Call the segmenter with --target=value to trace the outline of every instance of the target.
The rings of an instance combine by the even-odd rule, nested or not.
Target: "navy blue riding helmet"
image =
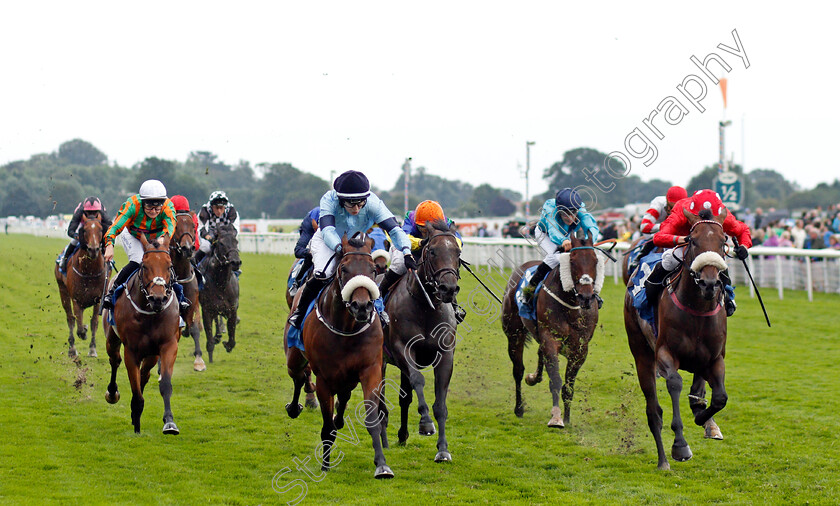
[[[368,178],[361,172],[353,170],[348,170],[337,177],[334,183],[334,188],[340,201],[351,200],[362,200],[367,198],[370,194],[370,184]]]
[[[571,188],[563,188],[556,193],[555,200],[556,207],[561,210],[567,211],[575,214],[583,205],[582,199],[579,193],[575,190]]]

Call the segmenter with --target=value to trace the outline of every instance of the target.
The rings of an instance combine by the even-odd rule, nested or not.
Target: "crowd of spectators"
[[[815,208],[798,214],[793,217],[787,212],[778,212],[771,208],[765,214],[761,208],[756,208],[754,212],[746,210],[738,217],[750,226],[752,232],[753,244],[772,247],[792,247],[800,249],[840,249],[840,203],[824,209],[819,206]]]

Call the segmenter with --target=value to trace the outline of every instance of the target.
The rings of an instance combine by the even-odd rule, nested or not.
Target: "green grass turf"
[[[345,459],[318,482],[296,469],[295,460],[311,457],[320,437],[321,413],[307,410],[295,421],[288,418],[283,407],[291,397],[291,382],[286,373],[281,334],[287,311],[283,294],[291,257],[244,255],[237,348],[229,354],[217,346],[216,361],[203,373],[192,372],[192,340],[183,338],[174,372],[172,405],[181,436],[161,435],[163,405],[153,378],[148,387],[141,435],[134,435],[130,422],[130,390],[123,366],[117,377],[123,400],[111,406],[103,398],[110,370],[100,329],[98,359],[85,357],[87,343],[76,341],[82,357],[78,365],[67,358],[67,329],[53,275],[53,261],[65,241],[14,235],[0,237],[0,308],[2,312],[0,374],[0,503],[178,503],[276,504],[292,500],[299,489],[281,495],[272,486],[273,477],[287,466],[292,471],[276,479],[277,490],[298,478],[307,484],[306,503],[511,502],[536,503],[838,503],[840,495],[835,468],[840,456],[836,435],[840,387],[838,381],[837,311],[840,297],[818,293],[810,304],[803,293],[787,292],[782,302],[768,289],[766,301],[774,327],[767,329],[758,303],[739,288],[739,310],[730,321],[726,384],[730,402],[717,418],[726,440],[703,440],[701,429],[693,425],[685,396],[691,380],[686,373],[682,409],[694,458],[685,463],[671,462],[672,472],[657,472],[655,447],[645,420],[644,407],[623,328],[621,288],[608,280],[603,293],[605,303],[587,361],[578,378],[570,425],[564,430],[547,429],[550,403],[547,380],[535,387],[523,386],[528,409],[521,420],[513,415],[513,383],[504,335],[496,318],[472,312],[461,329],[449,399],[448,436],[453,463],[434,464],[435,437],[418,437],[416,405],[412,406],[407,447],[395,444],[398,417],[392,415],[389,436],[393,446],[384,453],[397,478],[390,481],[374,481],[370,437],[358,422],[354,423],[361,443],[338,442]],[[665,400],[664,444],[671,445],[670,412],[663,380],[659,381],[660,400]],[[465,272],[460,299],[466,306],[477,285]],[[535,369],[535,349],[527,351],[526,370]],[[433,401],[432,381],[427,381],[428,400]],[[349,402],[352,408],[361,400],[358,391]],[[398,378],[391,366],[388,377]]]

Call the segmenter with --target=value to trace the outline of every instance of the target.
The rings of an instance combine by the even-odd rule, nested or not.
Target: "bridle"
[[[437,297],[437,292],[443,277],[448,274],[455,276],[457,286],[457,281],[460,280],[460,261],[457,264],[457,268],[447,266],[434,270],[429,274],[429,270],[434,268],[431,265],[431,261],[427,256],[427,251],[431,246],[431,242],[435,239],[445,237],[451,237],[457,241],[457,236],[451,232],[442,232],[433,235],[424,241],[420,260],[418,263],[420,276],[425,290],[427,285],[431,291],[431,295]],[[460,250],[458,257],[460,259]]]
[[[187,246],[182,245],[183,239],[184,237],[188,237],[190,241],[186,244],[191,246],[195,241],[195,235],[191,232],[184,232],[178,236],[173,238],[174,245],[174,249],[179,255],[184,256],[188,256],[190,248]],[[190,230],[194,229],[190,213],[181,212],[176,214],[176,221],[178,217],[185,216],[190,217]]]
[[[347,252],[342,252],[342,261],[345,256],[356,255],[365,256],[369,258],[373,261],[371,253],[362,251],[351,251]],[[340,289],[343,289],[346,282],[342,280],[340,268],[341,268],[341,260],[340,260],[336,270],[336,276],[338,280]],[[350,308],[351,302],[349,301],[344,301],[345,308]]]
[[[329,323],[320,308],[320,299],[315,304],[315,308],[316,316],[321,323],[332,333],[346,337],[351,337],[360,334],[368,329],[371,325],[376,315],[376,310],[371,311],[370,317],[361,328],[351,332],[347,332],[337,328],[333,325]],[[342,253],[342,258],[351,255],[359,255],[368,257],[373,261],[371,253],[362,251],[350,251]],[[343,289],[345,282],[342,281],[341,270],[341,261],[339,261],[335,275],[339,285],[339,289]],[[345,308],[349,308],[352,301],[343,301]]]
[[[161,286],[165,286],[165,296],[170,299],[175,277],[174,269],[171,264],[171,256],[169,251],[165,249],[154,249],[145,251],[141,263],[138,277],[141,292],[149,305],[153,307],[151,295],[148,290],[152,285]],[[146,256],[151,253],[165,253],[169,259],[169,271],[170,275],[168,281],[159,276],[154,277],[150,282],[144,283],[144,274],[146,267],[145,260]],[[161,311],[168,306],[168,304],[161,309]]]
[[[686,244],[679,246],[686,248],[686,253],[680,263],[684,269],[688,271],[695,284],[699,286],[700,280],[700,273],[694,271],[690,268],[691,262],[689,262],[687,257],[688,253],[692,251],[691,247],[697,245],[696,241],[692,238],[692,234],[697,226],[701,224],[713,224],[721,228],[723,232],[723,225],[717,221],[713,220],[699,220],[692,225],[688,234]],[[692,256],[692,261],[698,256],[694,253]],[[722,283],[719,278],[717,283]]]

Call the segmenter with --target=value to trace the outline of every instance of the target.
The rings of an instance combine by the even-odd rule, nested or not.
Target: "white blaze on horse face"
[[[593,281],[592,277],[587,274],[584,274],[579,280],[579,284],[582,285],[589,285],[593,284],[594,280]]]
[[[155,285],[162,286],[166,286],[166,282],[163,277],[158,276],[153,278],[152,283]]]
[[[727,270],[728,267],[724,259],[716,252],[710,251],[706,251],[697,256],[691,264],[690,269],[695,272],[698,272],[705,267],[710,265],[715,267],[722,271]]]
[[[357,275],[350,279],[341,290],[342,301],[350,302],[351,296],[356,289],[362,287],[368,290],[372,299],[378,299],[380,295],[379,289],[374,280],[364,275]]]

